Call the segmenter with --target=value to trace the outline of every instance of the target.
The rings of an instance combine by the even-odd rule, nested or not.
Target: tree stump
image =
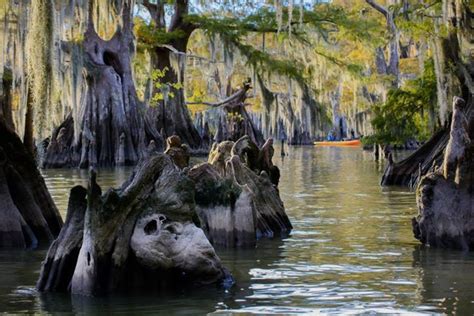
[[[203,228],[209,239],[214,245],[228,247],[254,247],[259,238],[283,236],[289,233],[292,227],[279,194],[277,187],[279,176],[276,175],[278,168],[271,163],[273,148],[269,141],[260,149],[252,142],[248,136],[244,136],[236,142],[226,141],[219,144],[214,144],[208,158],[208,162],[196,166],[189,170],[188,175],[196,184],[196,191],[195,196],[198,214]],[[267,170],[272,172],[274,180]]]
[[[49,244],[59,233],[62,226],[62,219],[48,191],[45,183],[32,157],[14,131],[5,125],[6,121],[0,118],[0,241],[0,248],[7,247],[23,248]]]
[[[474,115],[471,114],[468,121],[460,105],[465,102],[456,97],[453,104],[454,109],[452,118],[450,136],[443,160],[443,166],[429,173],[421,179],[417,189],[417,201],[419,212],[418,217],[412,220],[414,235],[423,243],[435,247],[474,250]]]
[[[433,167],[441,165],[443,158],[443,152],[449,140],[449,134],[447,129],[442,129],[436,133],[424,144],[403,161],[388,163],[381,180],[381,186],[389,186],[393,185],[406,186],[413,188],[417,186],[422,176],[427,174],[430,170],[433,171]]]
[[[166,141],[167,147],[164,153],[171,157],[176,166],[182,169],[189,166],[189,162],[190,158],[189,148],[186,144],[182,144],[179,136],[173,135],[175,136],[168,137]]]
[[[253,143],[261,146],[264,142],[264,138],[262,133],[255,125],[246,109],[247,104],[245,102],[247,98],[247,93],[251,88],[250,81],[246,81],[236,92],[220,102],[214,103],[203,103],[216,109],[216,115],[210,122],[206,121],[204,125],[211,123],[215,126],[216,129],[215,142],[220,143],[224,141],[232,141],[234,142],[247,135]]]
[[[118,292],[153,291],[169,290],[189,286],[220,283],[231,279],[202,230],[193,223],[197,220],[194,201],[194,183],[177,168],[168,156],[162,154],[150,157],[140,163],[129,180],[124,183],[120,189],[110,189],[102,196],[101,189],[95,182],[95,174],[92,170],[87,191],[79,187],[74,188],[71,193],[66,224],[59,237],[49,249],[37,286],[40,291],[51,292],[69,292],[76,294],[94,296]]]

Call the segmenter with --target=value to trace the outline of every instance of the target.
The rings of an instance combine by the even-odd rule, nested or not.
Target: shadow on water
[[[204,288],[157,295],[115,296],[103,298],[88,298],[54,294],[40,295],[34,289],[41,262],[46,253],[46,249],[31,251],[0,251],[0,311],[23,313],[48,313],[71,312],[97,314],[105,312],[138,313],[166,313],[184,315],[204,314],[214,312],[219,314],[246,313],[282,314],[319,312],[324,313],[448,313],[470,314],[474,313],[474,276],[469,272],[474,270],[474,255],[455,251],[444,251],[421,247],[413,237],[410,219],[417,214],[414,194],[404,188],[381,188],[378,183],[385,164],[373,162],[371,153],[352,148],[288,147],[285,158],[278,156],[273,159],[281,170],[280,192],[294,228],[290,236],[281,240],[262,240],[256,249],[242,250],[216,250],[236,280],[236,284],[230,289]],[[49,170],[43,172],[48,186],[62,214],[64,215],[70,188],[76,184],[86,184],[88,172],[76,170]],[[121,185],[132,169],[115,170],[100,170],[98,181],[104,188]]]

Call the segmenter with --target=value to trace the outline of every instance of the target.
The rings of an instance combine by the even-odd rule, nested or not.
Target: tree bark
[[[31,91],[28,86],[28,83],[27,86],[27,91],[28,89],[27,96],[26,105],[25,124],[23,141],[26,148],[30,153],[32,155],[34,155],[35,151],[35,147],[33,133],[33,119],[32,98]]]
[[[429,173],[421,179],[417,189],[417,201],[419,213],[418,217],[412,220],[414,236],[423,243],[435,247],[474,250],[474,222],[473,218],[474,192],[474,114],[466,117],[460,106],[464,101],[460,99],[454,99],[454,110],[448,144],[443,159],[443,166]]]
[[[389,58],[388,65],[385,58],[383,49],[379,46],[376,50],[376,64],[378,73],[381,74],[391,75],[394,76],[393,85],[394,87],[398,87],[400,83],[400,79],[399,64],[400,57],[399,52],[400,48],[399,47],[400,33],[396,25],[395,20],[394,12],[388,9],[383,6],[372,0],[366,0],[367,3],[373,8],[382,14],[383,14],[386,20],[387,30],[390,34],[389,51]]]
[[[3,120],[6,126],[12,130],[15,130],[12,113],[11,86],[12,88],[12,73],[10,69],[4,66],[2,80],[0,88],[0,120]]]
[[[399,162],[388,164],[382,177],[381,184],[383,186],[389,186],[393,185],[402,186],[407,186],[411,188],[415,188],[423,175],[427,174],[430,170],[434,170],[436,167],[441,165],[443,157],[443,152],[448,142],[449,136],[446,128],[444,128],[434,134],[431,139],[421,146],[415,152],[405,159]]]
[[[195,126],[193,125],[191,117],[186,105],[183,88],[176,88],[172,86],[179,82],[177,74],[171,65],[170,58],[171,51],[166,48],[159,47],[154,50],[152,60],[152,69],[166,70],[165,75],[162,79],[163,83],[167,85],[169,90],[174,96],[158,102],[153,108],[156,125],[157,130],[164,132],[163,138],[175,135],[179,136],[183,142],[189,145],[191,149],[199,149],[201,146],[201,138]],[[188,38],[179,41],[175,41],[173,47],[185,53],[187,44]],[[178,77],[184,80],[184,69],[180,69],[181,73]],[[160,92],[155,87],[154,93]]]

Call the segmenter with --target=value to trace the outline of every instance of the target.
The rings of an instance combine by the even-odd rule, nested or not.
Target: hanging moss
[[[53,4],[52,0],[37,0],[31,2],[31,11],[30,22],[26,45],[27,51],[27,74],[29,78],[29,88],[31,91],[33,106],[33,115],[35,135],[41,140],[47,136],[52,125],[52,119],[57,113],[51,105],[52,101],[53,83],[53,72],[52,68],[53,60],[52,52],[53,44],[53,26],[54,28]]]

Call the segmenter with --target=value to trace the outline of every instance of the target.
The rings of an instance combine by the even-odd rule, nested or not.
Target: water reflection
[[[474,279],[469,272],[474,270],[474,255],[453,251],[442,251],[423,248],[412,236],[410,220],[416,213],[414,195],[403,188],[382,189],[378,184],[384,164],[374,162],[370,153],[351,148],[335,148],[289,147],[283,160],[279,155],[274,160],[281,169],[280,191],[294,228],[290,236],[282,240],[264,240],[254,250],[218,250],[218,254],[237,280],[235,286],[228,290],[218,288],[204,289],[157,296],[115,297],[95,299],[52,294],[40,295],[33,289],[45,251],[0,251],[0,305],[2,311],[55,313],[70,312],[98,314],[103,312],[192,314],[269,313],[285,314],[318,312],[335,314],[364,312],[387,313],[474,313],[472,286]],[[77,170],[49,170],[44,172],[47,184],[64,215],[70,188],[76,184],[86,184],[88,172]],[[121,185],[132,169],[100,170],[97,181],[104,187]]]
[[[41,172],[46,182],[52,196],[61,214],[64,219],[66,214],[70,189],[76,185],[81,185],[87,188],[89,170],[79,169],[48,169],[46,170],[42,170]],[[113,168],[97,169],[97,181],[104,193],[109,187],[119,187],[130,175],[133,171],[133,168],[129,167],[125,167],[121,168]]]
[[[417,246],[413,252],[413,264],[414,268],[419,270],[420,283],[416,293],[421,299],[423,304],[436,306],[438,310],[448,314],[456,314],[463,315],[472,314],[474,309],[474,289],[472,285],[474,278],[472,274],[474,263],[474,254],[465,252],[450,251],[433,249],[421,246]]]

